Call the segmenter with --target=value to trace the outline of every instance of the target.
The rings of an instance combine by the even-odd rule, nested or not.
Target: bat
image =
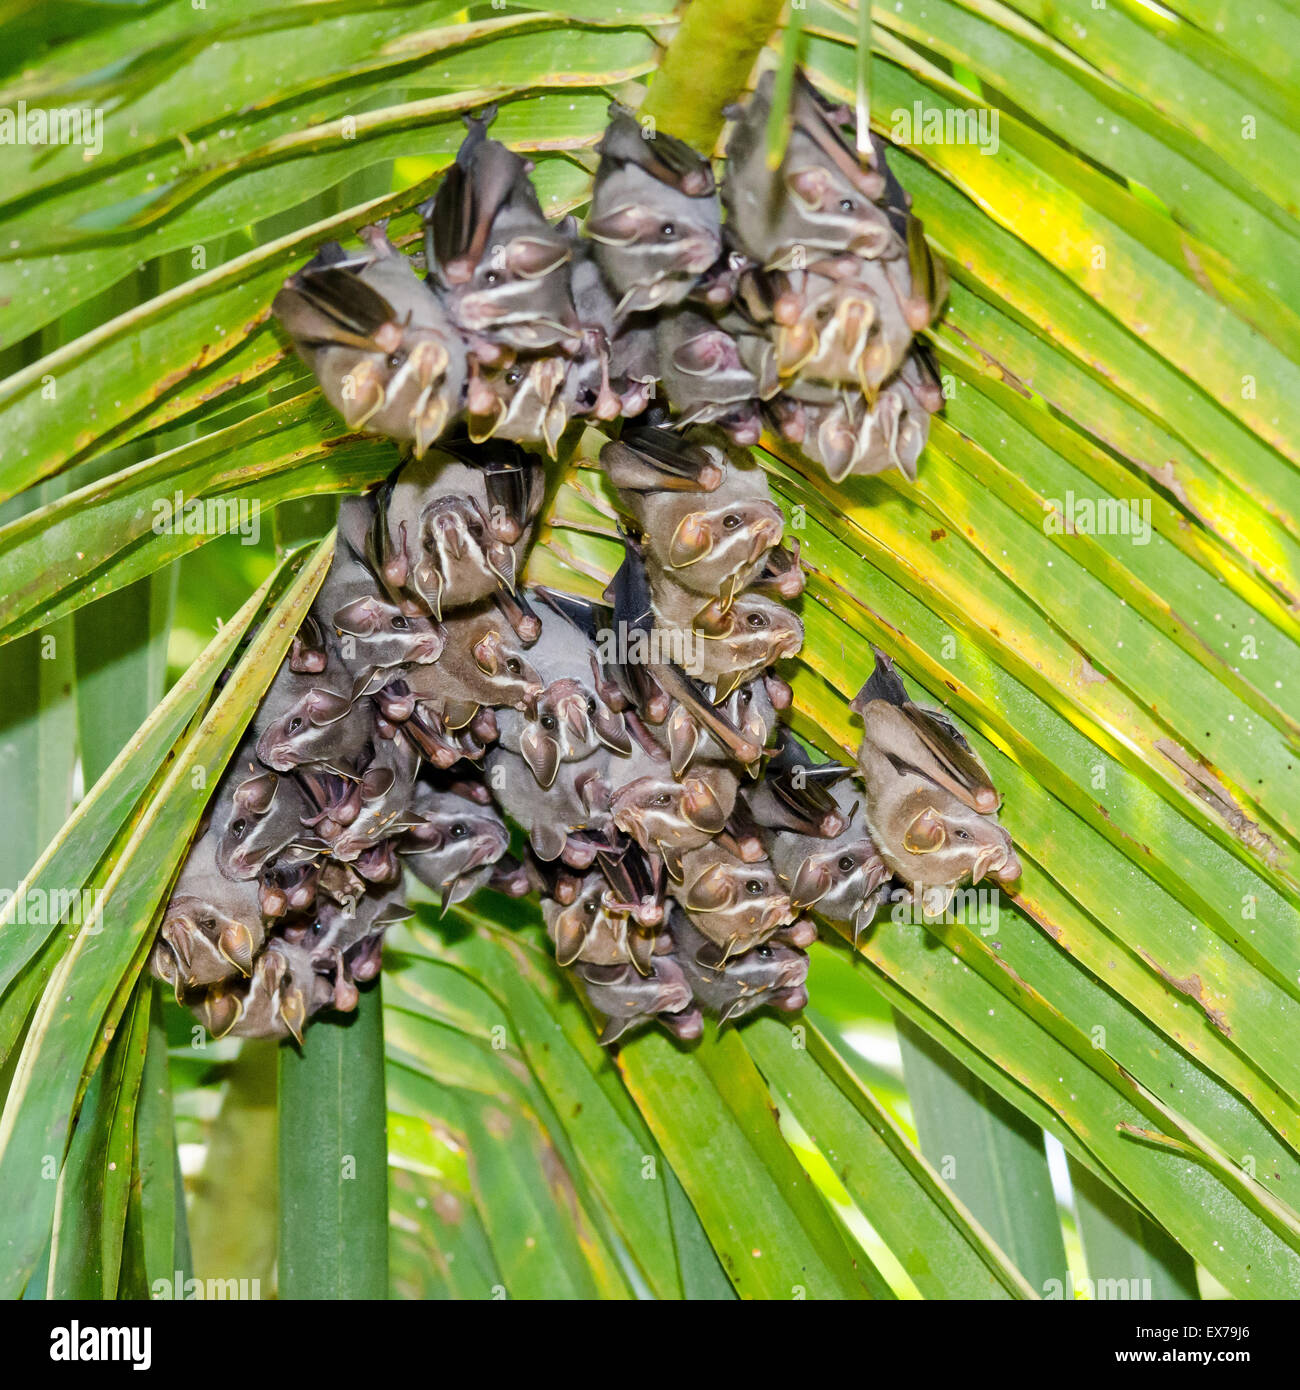
[[[573,248],[572,239],[546,221],[528,175],[533,165],[486,135],[496,111],[493,106],[481,118],[467,117],[468,133],[433,199],[421,206],[430,279],[453,321],[466,333],[518,352],[539,352],[562,345],[576,346],[579,329],[567,271]]]
[[[737,775],[725,766],[702,764],[678,781],[667,759],[654,759],[638,748],[633,755],[630,768],[620,769],[619,784],[609,803],[614,825],[634,839],[644,850],[661,855],[670,876],[678,882],[682,877],[682,853],[705,845],[724,829],[734,807],[738,783]]]
[[[397,845],[404,863],[423,884],[440,894],[443,911],[489,883],[493,868],[505,856],[509,843],[509,833],[497,810],[455,789],[441,789],[421,778],[416,784],[411,810],[420,820],[402,835]]]
[[[781,927],[793,921],[796,915],[790,897],[783,889],[770,862],[746,863],[714,843],[682,855],[682,887],[674,894],[696,927],[715,947],[709,958],[713,965],[723,967],[730,958],[766,941]]]
[[[728,607],[719,602],[708,606],[686,624],[659,616],[673,598],[675,610],[679,614],[671,581],[662,578],[653,586],[656,599],[656,627],[677,635],[672,643],[692,652],[693,660],[686,669],[696,678],[713,686],[715,703],[726,699],[732,691],[780,659],[797,655],[803,644],[803,625],[796,615],[772,598],[750,592],[740,594]]]
[[[703,1028],[699,1011],[693,1011],[691,989],[681,968],[670,956],[653,956],[650,963],[650,974],[642,976],[632,964],[611,966],[578,964],[571,968],[570,975],[595,1011],[606,1019],[599,1039],[602,1044],[611,1044],[647,1022],[658,1019],[680,1038],[698,1037]],[[675,1021],[665,1016],[678,1015]]]
[[[721,481],[709,491],[631,489],[619,496],[641,531],[649,567],[660,570],[679,585],[712,598],[720,595],[727,604],[762,571],[769,551],[781,541],[784,521],[781,511],[771,499],[765,472],[756,467],[742,465],[737,454],[712,443],[681,441],[680,449],[708,453],[710,465],[722,471]],[[657,448],[643,463],[635,457],[637,447],[635,433],[631,442],[612,443],[602,448],[602,463],[612,481],[617,474],[652,468],[663,452]],[[675,476],[688,473],[692,465],[687,461]]]
[[[365,250],[349,254],[336,242],[327,243],[302,270],[287,280],[271,308],[293,340],[296,350],[316,376],[325,395],[350,427],[410,443],[417,457],[430,447],[460,410],[465,384],[465,343],[440,304],[379,226],[361,228]]]
[[[633,750],[623,713],[611,710],[600,696],[593,678],[592,662],[594,654],[586,634],[554,609],[544,622],[539,640],[529,651],[529,659],[545,685],[541,694],[521,712],[503,709],[498,718],[501,746],[522,756],[541,788],[551,787],[561,764],[584,762],[603,748],[627,757]]]
[[[905,255],[906,248],[886,209],[878,205],[886,190],[883,147],[873,142],[872,167],[864,168],[840,132],[851,116],[847,109],[829,103],[797,72],[789,110],[791,127],[782,163],[774,171],[767,162],[767,138],[775,76],[765,72],[750,100],[732,114],[736,119],[727,143],[722,192],[729,233],[750,258],[767,268],[783,267],[808,254],[852,252],[865,259]]]
[[[251,743],[241,746],[218,786],[212,802],[212,820],[208,832],[215,840],[215,862],[219,872],[232,879],[256,879],[265,865],[290,846],[312,838],[306,822],[313,812],[311,801],[293,777],[266,770],[256,760]]]
[[[805,985],[809,963],[804,951],[774,942],[763,943],[729,960],[723,969],[707,963],[713,956],[712,944],[694,928],[687,914],[675,907],[669,922],[674,956],[691,987],[694,1000],[706,1012],[718,1018],[721,1025],[735,1021],[767,1005],[784,1012],[794,1012],[806,1006],[809,997]]]
[[[509,592],[515,589],[520,550],[527,542],[529,525],[540,505],[543,485],[540,468],[516,453],[500,479],[512,506],[492,494],[493,471],[470,466],[444,452],[406,465],[378,499],[370,547],[371,564],[391,595],[406,611],[430,613],[438,621],[446,611],[480,602],[501,589]]]
[[[340,504],[337,549],[332,566],[312,606],[311,624],[320,634],[321,664],[304,668],[291,660],[291,669],[318,675],[332,656],[354,679],[353,696],[363,692],[372,673],[393,667],[437,661],[445,645],[445,634],[426,613],[411,613],[391,599],[364,557],[375,510],[371,498],[350,496]]]
[[[359,803],[356,816],[335,834],[330,844],[330,853],[337,860],[348,863],[364,859],[357,869],[366,879],[377,873],[384,874],[394,866],[383,856],[378,859],[370,853],[384,840],[409,827],[416,775],[420,762],[418,751],[405,737],[376,741],[373,755],[357,780]]]
[[[858,757],[866,794],[865,815],[868,830],[886,866],[912,887],[929,912],[946,908],[958,883],[967,877],[977,884],[987,872],[1001,883],[1012,882],[1021,872],[1009,835],[996,819],[999,797],[987,772],[955,725],[941,712],[916,705],[909,698],[891,660],[876,649],[876,667],[851,706],[863,718],[864,734]]]
[[[781,881],[787,886],[796,912],[803,913],[814,907],[828,921],[853,925],[855,943],[888,892],[890,873],[868,833],[857,787],[847,780],[831,788],[828,793],[840,813],[844,828],[831,837],[807,835],[785,828],[769,829],[763,839]]]
[[[741,359],[736,339],[724,326],[690,308],[679,308],[659,317],[655,333],[661,383],[666,397],[678,414],[680,425],[715,423],[727,433],[736,444],[747,447],[757,444],[761,435],[760,380]]]
[[[584,870],[591,865],[611,823],[609,808],[610,794],[608,775],[612,754],[602,749],[581,762],[559,764],[557,774],[548,787],[541,787],[522,756],[498,745],[488,751],[485,758],[487,782],[502,810],[528,834],[531,849],[540,859],[548,861],[560,858],[573,869]]]
[[[375,733],[373,710],[366,700],[352,701],[350,693],[337,689],[337,682],[347,674],[330,670],[315,675],[295,673],[286,662],[279,670],[254,717],[253,730],[259,762],[280,773],[308,764],[321,764],[341,772],[350,772]]]
[[[643,976],[651,974],[653,954],[666,954],[673,946],[667,934],[642,930],[629,912],[611,903],[608,883],[603,873],[594,869],[585,875],[574,899],[565,905],[550,897],[543,897],[542,910],[548,936],[555,948],[557,964],[566,967],[580,961],[586,964],[608,966],[630,964]]]
[[[174,987],[179,1002],[183,989],[217,982],[235,974],[248,975],[266,937],[256,880],[229,880],[216,868],[214,843],[210,834],[201,836],[183,865],[163,915],[163,921],[149,962],[154,975]]]
[[[590,214],[585,229],[601,271],[619,299],[614,315],[619,318],[681,303],[722,253],[721,212],[710,162],[681,141],[662,133],[649,136],[631,110],[613,103],[610,123],[598,147],[601,157],[595,177]]]

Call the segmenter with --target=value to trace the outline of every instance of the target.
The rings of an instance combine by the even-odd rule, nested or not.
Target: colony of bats
[[[864,163],[843,138],[847,115],[798,78],[783,162],[767,161],[771,76],[733,117],[720,188],[708,160],[614,106],[585,227],[545,219],[522,161],[476,120],[424,217],[423,275],[378,226],[362,229],[360,252],[329,244],[283,286],[274,311],[348,426],[397,440],[408,459],[377,492],[342,503],[333,567],[212,801],[169,903],[150,963],[215,1034],[297,1036],[317,1010],[353,1008],[359,985],[379,972],[385,929],[403,917],[406,870],[451,904],[486,886],[518,897],[537,891],[557,960],[604,1022],[605,1042],[652,1018],[683,1040],[700,1035],[704,1011],[730,1021],[759,1007],[802,1008],[813,912],[858,934],[894,883],[936,912],[966,878],[1012,880],[1020,871],[986,770],[945,715],[913,704],[886,656],[853,703],[865,726],[856,769],[816,760],[780,722],[792,692],[773,667],[800,651],[802,568],[750,449],[767,423],[835,478],[896,467],[911,477],[941,392],[916,334],[937,314],[945,282],[877,142]],[[545,463],[575,419],[607,429],[600,461],[618,501],[625,558],[600,603],[521,582],[523,563],[545,492]]]

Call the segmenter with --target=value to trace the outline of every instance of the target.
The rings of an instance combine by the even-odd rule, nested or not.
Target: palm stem
[[[711,152],[724,123],[723,107],[742,93],[759,51],[778,24],[784,0],[690,0],[681,25],[668,48],[641,107],[642,116],[653,117],[658,128],[706,152]]]

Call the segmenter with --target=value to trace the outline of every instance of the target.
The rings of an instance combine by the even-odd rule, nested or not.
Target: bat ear
[[[725,826],[727,817],[722,804],[708,783],[698,778],[689,778],[682,785],[682,807],[684,815],[691,825],[702,832],[712,835],[718,834]]]
[[[727,636],[733,631],[734,621],[731,611],[723,606],[721,600],[715,599],[707,605],[695,616],[692,625],[694,631],[716,639]],[[721,693],[714,691],[718,699],[724,698]]]
[[[789,893],[795,912],[802,912],[819,901],[830,889],[830,875],[825,865],[816,863],[815,859],[811,857],[803,861],[796,873],[790,887]]]
[[[530,236],[520,236],[513,239],[506,247],[505,260],[507,267],[513,274],[526,279],[540,279],[567,261],[572,253],[564,243]]]
[[[701,741],[701,732],[698,725],[684,706],[678,705],[674,710],[668,725],[669,748],[671,768],[675,777],[680,777],[690,764]]]
[[[263,816],[270,810],[279,784],[279,779],[274,773],[265,773],[251,778],[240,784],[235,793],[235,804],[256,816]]]
[[[944,845],[946,838],[946,830],[942,819],[933,807],[927,807],[917,815],[908,827],[903,836],[903,844],[905,849],[914,854],[927,854],[937,851]]]
[[[501,665],[499,657],[500,640],[498,634],[490,632],[474,643],[472,653],[475,663],[480,671],[486,676],[493,677],[497,675]]]
[[[557,964],[563,967],[571,965],[577,959],[585,941],[585,932],[582,922],[575,912],[565,911],[559,915],[556,924],[555,952]]]
[[[817,211],[823,206],[831,191],[831,179],[829,174],[824,168],[814,167],[792,171],[785,176],[785,183],[793,199],[809,211]]]
[[[669,543],[668,552],[669,564],[676,569],[685,568],[705,557],[712,549],[713,537],[705,512],[691,512],[680,520]]]
[[[598,217],[590,218],[586,225],[586,236],[598,242],[615,246],[628,246],[636,241],[647,214],[646,210],[637,204],[624,204]]]
[[[520,751],[537,782],[543,789],[550,789],[558,772],[560,753],[558,742],[530,726],[521,737]]]
[[[717,372],[719,365],[719,334],[713,330],[696,335],[678,346],[672,354],[672,362],[677,369],[688,375],[706,376]]]
[[[357,636],[371,635],[379,626],[381,607],[374,597],[362,597],[337,610],[332,617],[333,625],[342,632]]]
[[[363,776],[361,780],[362,797],[366,800],[373,800],[384,796],[390,791],[395,781],[395,774],[391,768],[381,767],[371,767]]]
[[[330,691],[314,688],[309,694],[309,716],[312,724],[318,727],[328,725],[344,718],[352,707],[349,698]]]
[[[630,755],[633,750],[624,714],[611,711],[598,699],[595,717],[592,722],[596,735],[603,744],[613,750],[624,755]]]
[[[685,905],[688,911],[718,911],[732,906],[735,898],[735,887],[722,865],[716,864],[706,869],[691,886]]]

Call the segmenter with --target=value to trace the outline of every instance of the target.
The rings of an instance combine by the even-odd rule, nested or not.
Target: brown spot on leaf
[[[1140,949],[1140,954],[1172,988],[1188,997],[1201,1008],[1210,1023],[1227,1038],[1233,1036],[1222,1007],[1214,1007],[1207,996],[1208,992],[1199,975],[1194,973],[1182,978],[1177,977],[1163,967],[1145,950]]]
[[[936,542],[945,538],[947,533],[942,527],[931,531],[930,536],[932,542]]]
[[[1210,767],[1194,758],[1178,744],[1167,738],[1155,742],[1156,749],[1169,759],[1183,774],[1186,787],[1212,810],[1241,842],[1264,856],[1270,865],[1276,864],[1279,847],[1237,804],[1228,790],[1218,779]]]

